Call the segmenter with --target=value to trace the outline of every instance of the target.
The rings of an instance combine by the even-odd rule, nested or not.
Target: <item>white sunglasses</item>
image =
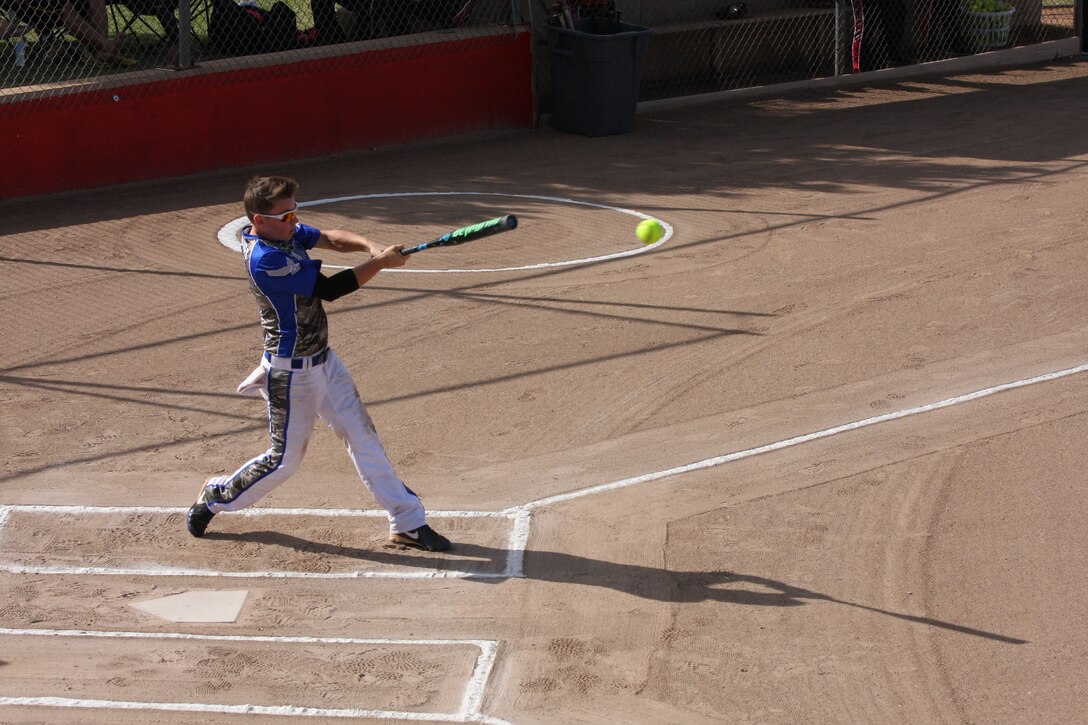
[[[265,218],[274,219],[283,222],[292,222],[297,220],[298,205],[296,203],[296,206],[289,210],[280,214],[272,215],[273,214],[254,213],[254,216],[260,216]]]

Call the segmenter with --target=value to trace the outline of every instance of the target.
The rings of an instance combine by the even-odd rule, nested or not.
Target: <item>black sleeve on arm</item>
[[[346,269],[328,278],[319,272],[315,282],[312,296],[319,298],[324,301],[333,301],[360,288],[353,270]]]

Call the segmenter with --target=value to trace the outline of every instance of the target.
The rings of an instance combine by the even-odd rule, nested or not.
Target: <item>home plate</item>
[[[131,604],[131,606],[153,615],[172,622],[212,623],[235,622],[248,594],[248,590],[232,590],[230,591],[192,591]]]

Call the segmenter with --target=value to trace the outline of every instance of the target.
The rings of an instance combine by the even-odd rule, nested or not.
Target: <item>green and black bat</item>
[[[493,219],[453,230],[432,241],[403,249],[399,252],[404,256],[434,247],[451,246],[456,245],[516,228],[518,224],[516,216],[508,214]]]

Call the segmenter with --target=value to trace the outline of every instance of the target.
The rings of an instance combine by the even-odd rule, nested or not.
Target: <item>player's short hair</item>
[[[277,202],[283,199],[294,197],[297,193],[299,186],[298,182],[291,178],[282,176],[255,176],[249,180],[245,190],[243,203],[248,218],[252,222],[254,214],[263,214],[270,213]]]

